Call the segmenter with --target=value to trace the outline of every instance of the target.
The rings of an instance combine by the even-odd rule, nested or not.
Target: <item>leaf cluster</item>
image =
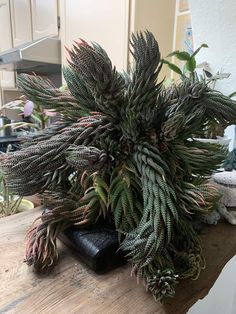
[[[182,82],[167,88],[157,79],[162,66],[158,44],[152,34],[148,31],[131,36],[132,53],[135,63],[129,73],[119,73],[113,65],[105,51],[96,43],[89,44],[85,41],[75,42],[70,52],[69,67],[63,70],[69,90],[63,91],[55,88],[51,82],[40,77],[23,74],[18,82],[29,99],[47,108],[55,109],[61,116],[60,121],[30,138],[24,138],[21,150],[9,153],[0,158],[1,164],[10,189],[20,195],[41,194],[45,205],[49,210],[41,216],[42,223],[31,232],[27,246],[26,261],[40,270],[51,266],[57,257],[56,242],[57,235],[71,224],[79,228],[96,223],[100,219],[107,220],[115,226],[120,235],[121,247],[127,254],[137,276],[143,277],[148,290],[157,298],[174,295],[175,278],[196,278],[204,265],[200,241],[192,223],[200,213],[210,212],[215,206],[220,196],[208,183],[208,178],[217,168],[224,158],[224,151],[217,145],[200,143],[193,140],[193,136],[214,119],[225,125],[232,123],[236,120],[236,102],[209,87],[205,82],[186,77]],[[194,70],[193,57],[177,53],[180,58],[188,58],[188,69]]]

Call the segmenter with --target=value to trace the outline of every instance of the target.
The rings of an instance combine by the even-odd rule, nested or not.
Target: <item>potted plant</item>
[[[18,132],[23,142],[24,135],[26,134],[30,137],[34,137],[38,131],[44,129],[48,125],[50,117],[54,117],[56,113],[50,110],[45,110],[39,104],[35,104],[31,101],[27,100],[25,96],[23,96],[18,99],[10,102],[2,106],[1,111],[4,116],[8,116],[14,121],[12,122],[7,118],[4,119],[8,122],[4,123],[0,129],[3,132],[10,129]],[[1,171],[0,176],[0,217],[3,217],[34,208],[34,204],[29,200],[15,194],[12,194],[8,186],[7,187],[5,176]],[[6,149],[8,152],[11,148],[10,144]]]
[[[96,43],[89,44],[84,41],[76,42],[69,52],[69,67],[64,69],[64,76],[69,90],[63,91],[56,88],[49,81],[39,77],[22,74],[18,82],[28,99],[36,103],[40,103],[43,108],[52,108],[60,114],[61,119],[32,138],[26,139],[21,150],[3,155],[0,160],[7,181],[12,191],[21,196],[41,193],[46,209],[29,232],[26,248],[25,262],[38,271],[43,271],[53,266],[58,258],[56,243],[57,236],[71,225],[77,228],[94,225],[101,219],[108,219],[120,235],[120,247],[127,255],[132,264],[134,273],[143,280],[147,290],[158,300],[174,295],[176,283],[185,278],[197,279],[205,265],[199,236],[194,227],[194,222],[203,213],[209,213],[214,209],[220,197],[218,191],[208,181],[208,177],[218,168],[225,156],[225,152],[221,146],[197,141],[191,138],[213,118],[223,124],[228,124],[236,120],[236,102],[224,95],[211,89],[206,82],[188,78],[166,89],[162,82],[156,82],[162,66],[158,44],[152,34],[148,32],[132,35],[131,45],[135,63],[131,73],[119,73],[112,64],[106,52]]]
[[[37,103],[33,103],[33,102],[29,100],[23,95],[20,98],[10,102],[2,106],[1,111],[4,115],[10,118],[14,122],[5,124],[2,129],[11,127],[13,130],[17,130],[22,129],[32,133],[36,132],[43,129],[50,124],[50,118],[55,116],[57,113],[49,109],[47,110],[41,107],[41,105]]]
[[[3,217],[18,213],[23,211],[32,209],[35,205],[30,201],[21,197],[14,195],[10,194],[9,188],[6,183],[6,181],[2,172],[0,172],[0,218]]]
[[[183,66],[182,69],[173,63],[167,60],[163,59],[163,63],[168,65],[170,69],[179,75],[181,80],[201,81],[208,85],[214,90],[215,90],[216,81],[228,78],[231,75],[228,73],[222,73],[218,72],[214,75],[212,74],[208,63],[204,62],[201,64],[197,65],[196,56],[202,48],[208,48],[207,44],[203,44],[194,51],[192,55],[185,51],[181,51],[177,50],[168,55],[167,57],[174,57],[181,61]],[[212,116],[202,128],[203,129],[196,131],[198,132],[194,135],[199,141],[203,142],[214,143],[222,145],[227,148],[231,140],[223,134],[225,129],[229,125],[228,120],[221,124],[216,117]],[[233,93],[229,95],[230,98],[236,95],[234,91]],[[235,123],[235,120],[230,123]]]

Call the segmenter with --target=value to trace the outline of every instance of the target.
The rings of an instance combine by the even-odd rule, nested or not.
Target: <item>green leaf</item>
[[[191,58],[193,58],[197,53],[198,55],[198,53],[201,49],[202,48],[208,48],[208,45],[204,43],[199,47],[198,47],[192,55]]]
[[[188,61],[191,57],[189,53],[185,51],[179,51],[177,50],[173,52],[166,57],[170,57],[174,56],[178,59],[182,61]]]
[[[177,54],[181,51],[178,50],[176,50],[171,53],[166,56],[169,57],[176,56],[176,54]]]
[[[182,76],[183,74],[179,67],[172,63],[170,63],[169,66],[170,69],[175,72]]]
[[[35,120],[40,123],[42,122],[41,117],[41,116],[36,113],[32,114],[31,117]]]
[[[182,76],[183,74],[180,68],[174,64],[168,61],[163,59],[162,62],[163,64],[167,64],[170,69],[175,72]]]
[[[97,193],[99,197],[105,205],[106,203],[107,205],[107,198],[103,190],[100,186],[96,186],[95,190]]]
[[[236,91],[232,92],[228,97],[230,97],[231,98],[236,96]]]
[[[186,62],[186,69],[191,72],[195,72],[194,71],[196,68],[196,62],[195,58],[190,57],[192,58]]]

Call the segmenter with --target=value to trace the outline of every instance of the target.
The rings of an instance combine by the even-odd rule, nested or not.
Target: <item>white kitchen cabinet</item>
[[[57,0],[31,0],[32,20],[33,40],[39,39],[46,36],[54,36],[58,35],[58,17]]]
[[[1,88],[15,88],[15,72],[4,71],[4,69],[1,74],[1,78],[0,85]]]
[[[9,0],[0,0],[0,51],[3,51],[12,48],[11,25],[10,14],[10,7]]]
[[[12,29],[13,47],[15,47],[28,42],[32,41],[32,37],[31,16],[31,7],[30,0],[10,0],[11,17]]]
[[[65,51],[64,45],[71,47],[74,40],[79,40],[79,38],[83,38],[84,40],[97,42],[104,48],[105,48],[113,63],[120,69],[126,68],[127,64],[127,58],[129,22],[129,0],[101,0],[97,1],[91,0],[62,0],[60,2],[61,32],[63,63],[66,63],[66,59],[68,56]]]
[[[57,15],[58,17],[57,4],[57,0],[10,0],[11,18],[12,28],[13,46],[15,47],[33,40],[39,39],[46,36],[55,36],[58,34]]]
[[[58,15],[57,0],[0,0],[0,52],[5,51],[9,49],[46,36],[54,36],[58,35]],[[13,88],[15,87],[15,72],[0,71],[0,88],[4,89]]]
[[[12,40],[10,12],[10,5],[9,0],[0,0],[0,52],[12,48]],[[15,76],[14,72],[11,72],[1,71],[0,80],[0,88],[5,87],[10,88],[15,87]]]

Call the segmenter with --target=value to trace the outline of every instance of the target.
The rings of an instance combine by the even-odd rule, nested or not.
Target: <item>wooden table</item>
[[[236,227],[223,223],[206,228],[202,236],[207,265],[207,269],[203,271],[198,281],[189,280],[179,284],[175,298],[169,300],[163,305],[154,301],[150,294],[146,292],[142,284],[136,285],[136,279],[130,277],[130,265],[126,265],[103,275],[98,275],[87,269],[73,252],[61,244],[59,245],[60,253],[60,260],[54,271],[47,275],[35,275],[30,268],[23,263],[24,241],[25,234],[31,223],[39,214],[40,208],[35,210],[0,219],[0,313],[35,314],[71,313],[88,314],[92,313],[143,314],[149,313],[168,314],[181,314],[186,312],[199,298],[203,298],[212,286],[226,263],[236,252]]]

